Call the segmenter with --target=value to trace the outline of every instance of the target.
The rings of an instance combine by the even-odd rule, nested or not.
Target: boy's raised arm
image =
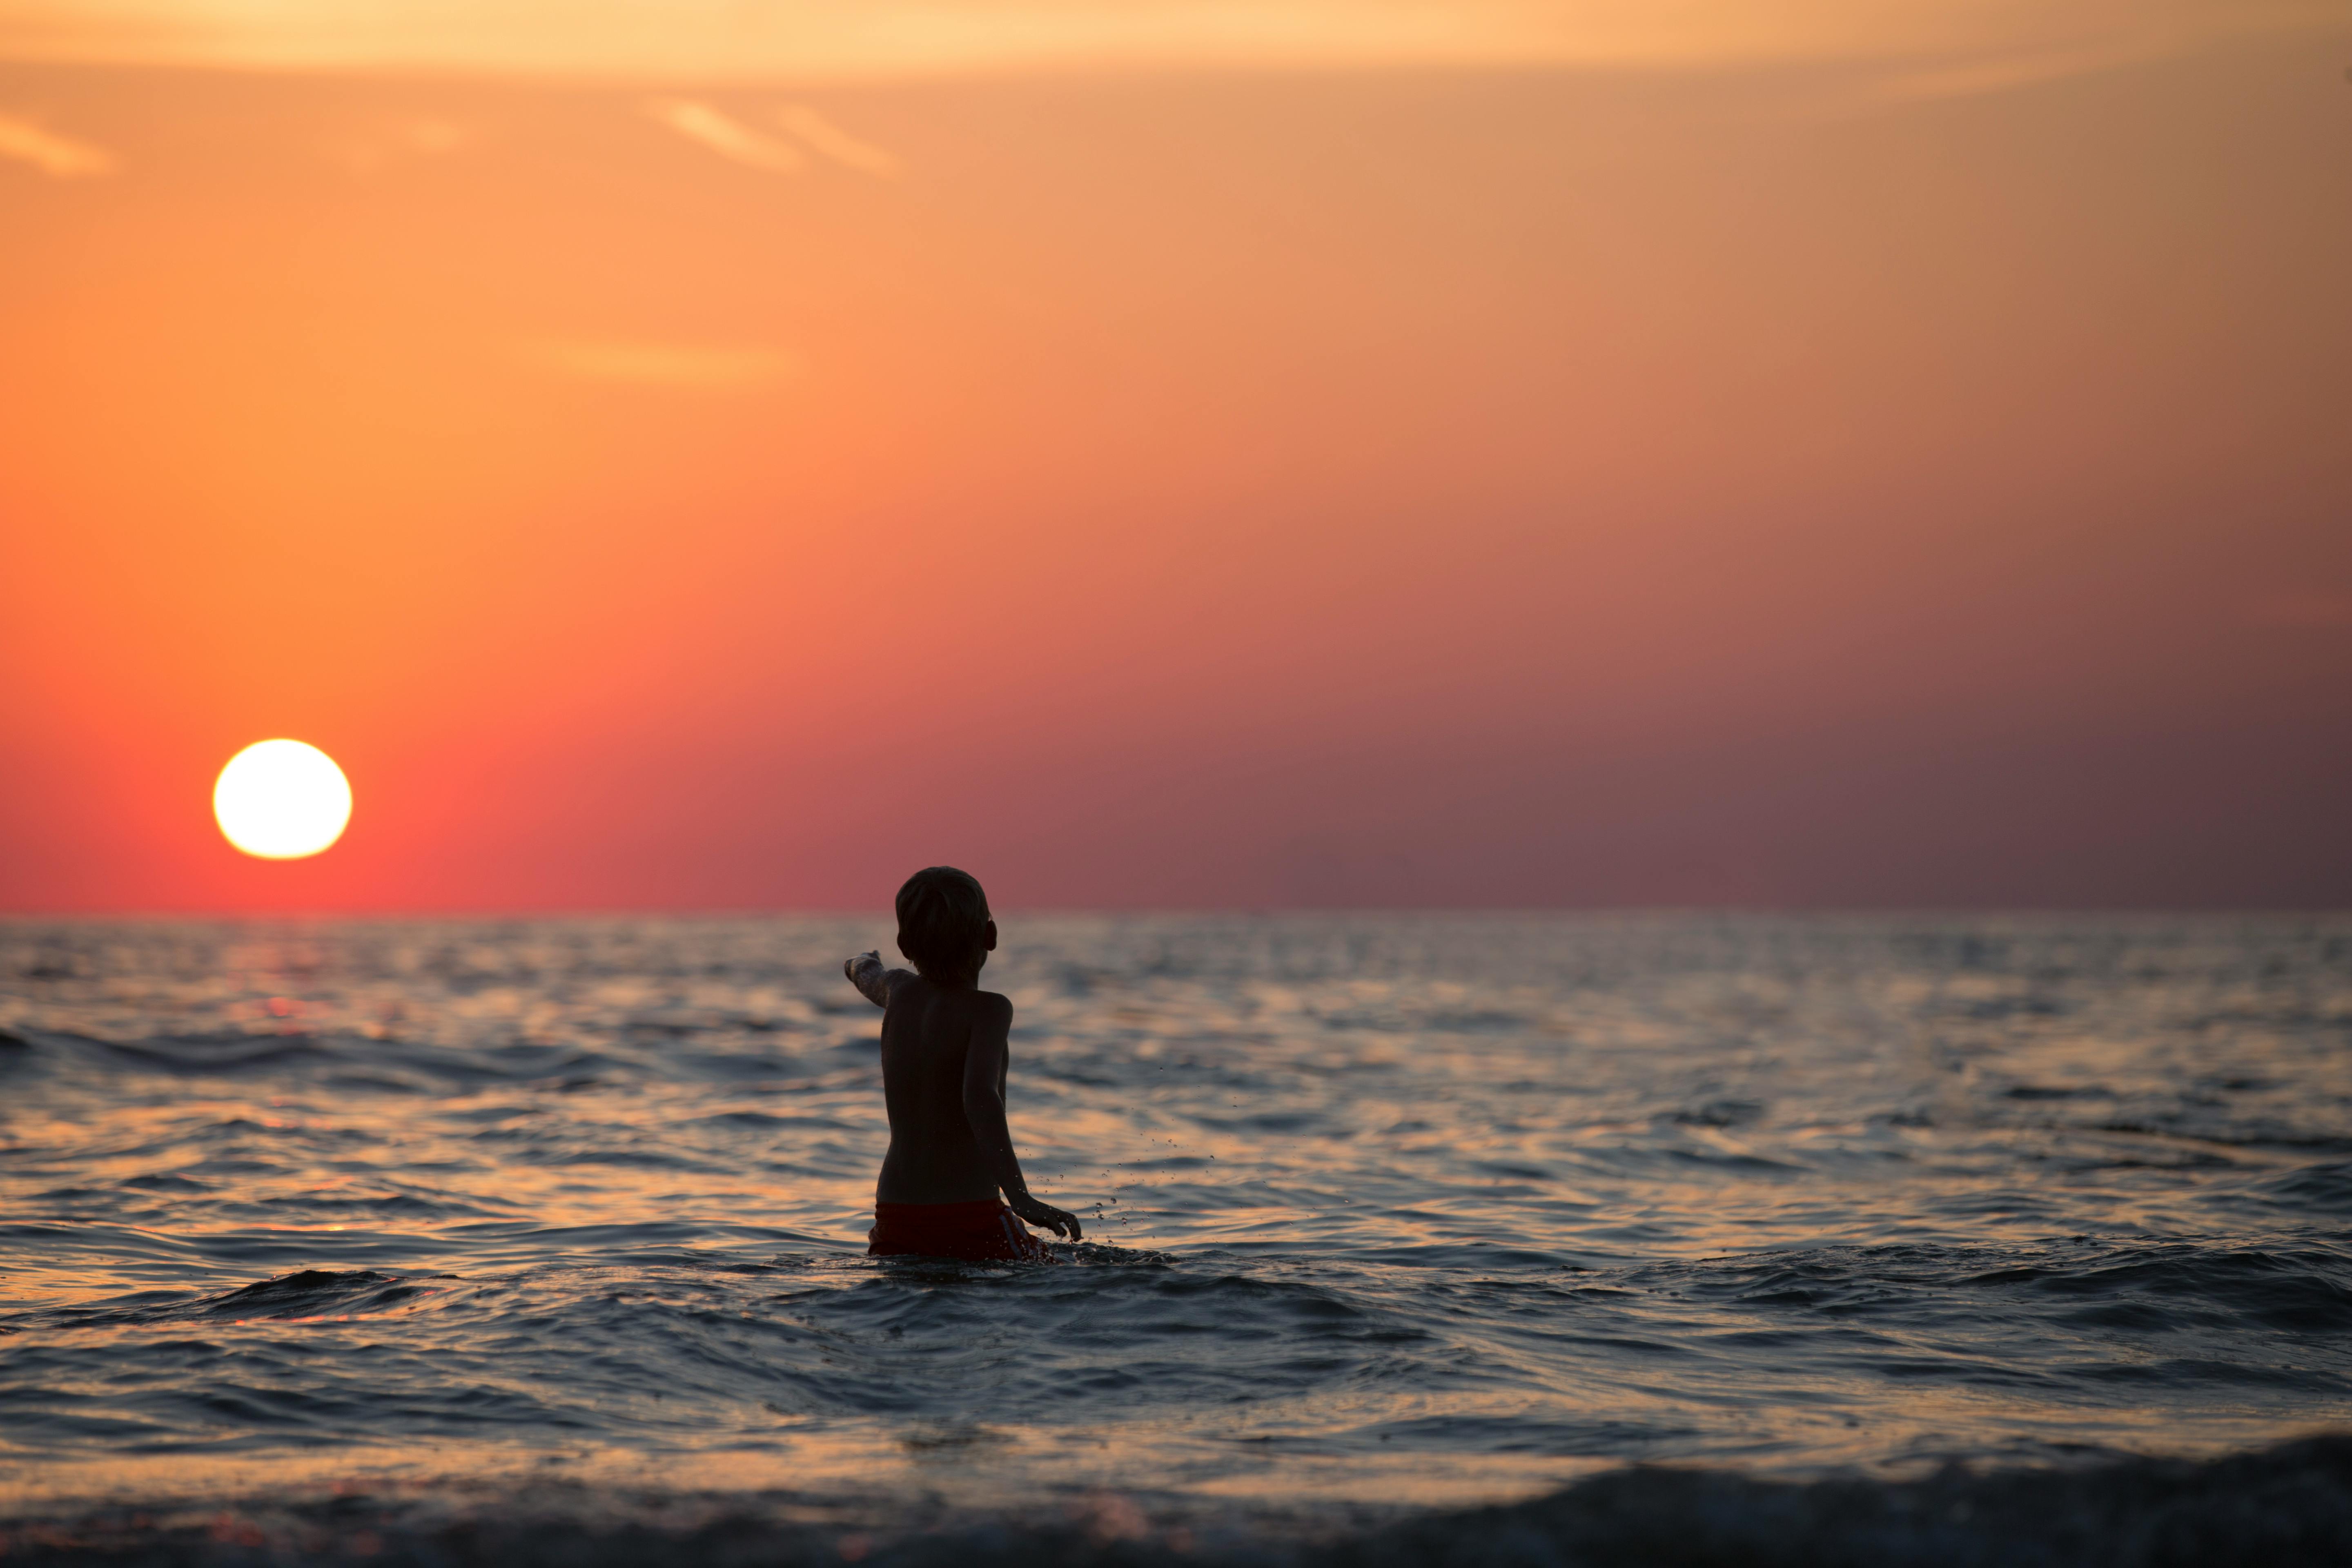
[[[982,1015],[973,1026],[967,1049],[962,1096],[968,1125],[1009,1207],[1025,1222],[1076,1241],[1082,1238],[1077,1216],[1030,1195],[1009,1131],[1003,1093],[1013,1007],[1008,998],[983,994]]]
[[[874,1005],[887,1008],[892,991],[900,979],[910,972],[901,970],[891,970],[886,967],[877,951],[869,950],[845,962],[845,973],[853,984]]]

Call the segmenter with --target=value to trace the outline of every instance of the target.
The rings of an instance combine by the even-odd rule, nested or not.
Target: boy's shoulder
[[[1002,994],[976,989],[964,994],[970,1000],[966,1003],[979,1016],[1011,1018],[1014,1006],[1009,997]],[[893,972],[898,983],[893,989],[893,1000],[902,992],[927,991],[937,996],[954,997],[960,988],[940,987],[912,970]]]

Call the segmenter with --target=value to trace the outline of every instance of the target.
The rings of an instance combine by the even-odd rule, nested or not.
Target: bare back
[[[926,1204],[989,1201],[998,1196],[1000,1182],[967,1113],[967,1074],[977,1069],[1002,1105],[1012,1005],[1004,996],[974,989],[941,987],[908,972],[892,972],[880,1045],[885,1101],[892,1138],[878,1177],[877,1195],[883,1202]]]
[[[891,1141],[877,1182],[877,1203],[884,1205],[992,1204],[999,1195],[1018,1219],[1077,1242],[1084,1233],[1077,1216],[1029,1193],[1006,1117],[1005,1092],[1013,1006],[1008,998],[968,984],[939,984],[914,972],[886,969],[877,952],[870,951],[845,962],[845,975],[869,1000],[885,1009],[880,1052]],[[971,973],[975,974],[997,940],[993,920],[986,921]]]

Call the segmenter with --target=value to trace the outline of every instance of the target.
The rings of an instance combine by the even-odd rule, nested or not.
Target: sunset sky
[[[2352,25],[2341,5],[2168,3],[1219,4],[0,0],[0,910],[877,909],[919,864],[965,865],[1004,907],[2352,906]],[[310,860],[247,858],[213,825],[213,777],[240,747],[276,735],[314,742],[344,767],[356,802],[345,838]]]

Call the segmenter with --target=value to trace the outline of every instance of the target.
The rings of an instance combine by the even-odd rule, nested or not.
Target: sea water
[[[1893,1487],[1948,1465],[2063,1467],[2096,1456],[2235,1454],[2352,1424],[2352,919],[1388,915],[1010,918],[983,982],[1014,999],[1011,1121],[1034,1187],[1087,1224],[1053,1266],[868,1258],[873,1177],[886,1144],[874,1010],[841,977],[845,955],[890,942],[886,921],[844,919],[0,924],[0,1519],[58,1519],[103,1507],[290,1509],[321,1496],[560,1500],[609,1521],[732,1495],[856,1543],[917,1521],[1086,1517],[1116,1534],[1366,1519],[1527,1498],[1638,1461],[1758,1481],[1840,1475]]]

